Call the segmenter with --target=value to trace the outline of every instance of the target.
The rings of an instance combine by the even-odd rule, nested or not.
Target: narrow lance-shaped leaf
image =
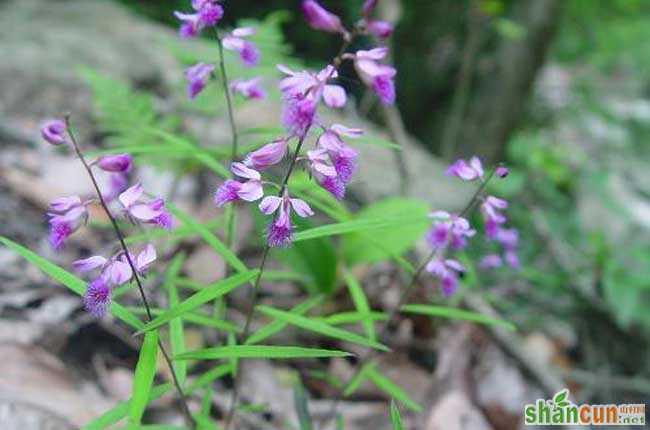
[[[379,230],[407,225],[414,223],[422,223],[427,222],[427,218],[422,216],[404,215],[396,216],[372,219],[360,219],[348,221],[316,227],[296,233],[294,238],[294,242],[322,237],[372,230]]]
[[[297,415],[299,420],[300,430],[312,430],[313,427],[311,417],[309,413],[308,402],[307,393],[306,395],[305,389],[301,381],[297,380],[294,384],[293,390],[294,406]]]
[[[257,275],[258,271],[256,270],[235,275],[207,287],[203,290],[196,293],[145,325],[137,334],[155,329],[167,323],[172,319],[183,315],[202,305],[228,293],[236,288],[249,281]]]
[[[412,313],[436,317],[441,317],[456,320],[465,320],[483,324],[501,326],[509,330],[515,331],[516,327],[511,323],[507,321],[491,318],[481,314],[454,308],[439,306],[415,304],[402,305],[401,312]]]
[[[281,331],[288,323],[281,320],[276,320],[260,328],[259,330],[252,334],[246,339],[245,344],[250,345],[258,343],[271,336]],[[311,309],[322,302],[323,298],[322,296],[315,296],[297,305],[291,309],[291,313],[298,315],[302,315],[306,313]]]
[[[346,268],[343,273],[350,295],[355,306],[359,313],[366,314],[370,314],[370,307],[366,296],[362,288],[350,271]],[[376,341],[377,337],[372,320],[366,318],[362,323],[368,337],[371,341]]]
[[[175,281],[180,271],[185,260],[184,254],[178,254],[172,261],[166,273],[163,287],[168,290],[169,303],[169,307],[173,308],[179,305],[179,296]],[[169,320],[170,333],[170,343],[172,354],[177,355],[185,352],[185,344],[183,322],[182,317],[177,317]],[[172,365],[181,387],[184,385],[187,372],[187,362],[174,362]]]
[[[152,331],[145,334],[135,372],[131,400],[129,406],[129,424],[132,426],[140,425],[143,414],[149,399],[152,386],[156,370],[156,360],[158,349],[158,335],[156,331]]]
[[[83,426],[80,430],[102,430],[122,420],[128,413],[131,399],[126,401],[120,402],[115,406],[90,422]],[[148,400],[150,402],[161,397],[174,386],[170,383],[166,383],[154,387],[150,392]]]
[[[403,389],[383,375],[377,370],[375,365],[367,367],[365,376],[377,386],[381,390],[391,397],[401,402],[408,408],[416,412],[420,412],[422,410],[422,406],[410,398],[410,397]]]
[[[403,430],[403,427],[399,410],[394,400],[391,399],[390,412],[390,416],[393,430]]]
[[[54,280],[62,284],[78,295],[83,296],[86,288],[86,282],[67,271],[19,244],[12,241],[4,237],[0,236],[0,242],[38,268],[44,273]],[[113,302],[109,308],[109,312],[135,329],[139,329],[143,327],[143,322],[118,303]]]
[[[348,342],[354,343],[384,351],[389,351],[389,348],[375,341],[372,341],[355,333],[351,332],[331,326],[319,320],[312,319],[299,315],[294,314],[265,306],[258,306],[258,310],[264,314],[304,329],[318,333],[322,335]]]
[[[204,360],[243,358],[289,359],[298,358],[346,357],[351,355],[350,353],[338,350],[331,350],[293,346],[245,345],[228,346],[211,348],[188,352],[173,358],[179,360],[185,360],[189,359]]]

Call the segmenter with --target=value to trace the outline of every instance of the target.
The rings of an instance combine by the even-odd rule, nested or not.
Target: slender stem
[[[394,321],[403,305],[409,300],[412,289],[418,282],[420,277],[429,261],[433,259],[442,249],[433,249],[420,264],[414,273],[409,282],[400,295],[396,306],[392,308],[386,321],[378,337],[380,339],[384,338]],[[342,389],[338,390],[336,394],[331,407],[327,414],[323,419],[322,428],[330,421],[335,418],[337,406],[343,398],[343,394],[349,385],[351,381],[357,377],[367,364],[374,360],[378,353],[378,350],[371,350],[358,362],[356,370],[351,377],[347,380]],[[470,211],[493,176],[496,169],[494,167],[486,179],[481,181],[481,185],[476,190],[466,205],[459,214],[459,217],[464,217]]]
[[[218,30],[215,27],[216,38],[219,50],[219,66],[222,84],[227,107],[228,116],[232,138],[231,149],[231,155],[230,159],[231,163],[235,161],[238,153],[238,132],[235,120],[229,81],[226,69],[224,52],[222,40]],[[232,248],[234,237],[234,208],[228,212],[228,218],[226,222],[226,243],[229,248]]]
[[[109,219],[114,230],[117,236],[121,247],[135,279],[149,322],[153,319],[150,306],[137,270],[132,260],[131,255],[125,242],[124,236],[119,227],[115,218],[110,211],[90,166],[87,162],[80,148],[72,129],[71,125],[70,116],[66,114],[65,119],[67,132],[71,140],[75,152],[88,174],[103,209]],[[174,369],[169,355],[165,348],[160,340],[158,340],[158,345],[170,370],[175,387],[179,394],[184,415],[188,426],[194,429],[194,422],[187,404],[186,398]]]
[[[260,281],[264,271],[270,247],[268,242],[264,248],[258,274],[256,278],[252,289],[242,337],[244,340],[248,337],[257,302]],[[236,374],[230,401],[230,406],[227,413],[224,424],[224,430],[229,430],[232,423],[238,402],[241,383],[242,372],[239,368]],[[290,161],[290,163],[279,190],[278,196],[282,197],[288,185],[289,180],[294,169],[301,150],[305,140],[311,128],[310,124],[299,139],[298,143]],[[333,60],[334,68],[330,73],[329,78],[340,65],[343,60],[343,55],[351,43],[356,33],[355,31],[346,37],[339,51]]]

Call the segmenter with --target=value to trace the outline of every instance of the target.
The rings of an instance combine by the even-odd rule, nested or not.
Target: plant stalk
[[[421,275],[429,261],[435,257],[439,250],[433,249],[420,264],[411,278],[409,282],[400,295],[397,305],[391,310],[385,324],[378,336],[378,340],[384,338],[394,321],[403,305],[409,300],[412,289],[418,282]],[[335,396],[331,407],[321,424],[321,429],[325,427],[331,420],[335,418],[338,405],[343,400],[343,394],[352,380],[356,379],[364,367],[375,359],[379,352],[376,350],[370,350],[357,364],[357,368],[351,377],[347,380],[342,389],[338,390]],[[490,173],[486,179],[481,181],[481,185],[476,190],[466,205],[459,214],[459,218],[467,215],[474,206],[477,201],[496,171],[496,166]]]
[[[124,236],[115,218],[110,211],[90,166],[87,162],[81,150],[71,127],[70,115],[68,113],[65,118],[67,132],[71,140],[75,152],[88,174],[103,209],[109,219],[133,274],[149,321],[153,319],[152,312],[141,281],[136,268],[132,260],[131,255],[125,242]],[[175,387],[179,394],[183,412],[186,423],[190,428],[194,428],[194,421],[186,401],[186,397],[181,386],[173,366],[169,354],[159,338],[158,345],[160,350],[170,371]]]

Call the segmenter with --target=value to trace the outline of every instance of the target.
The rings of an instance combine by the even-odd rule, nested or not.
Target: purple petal
[[[119,286],[128,282],[131,278],[133,274],[130,265],[126,262],[118,260],[115,260],[106,267],[105,272],[104,272],[107,280],[113,285]]]
[[[304,218],[305,217],[313,216],[314,213],[310,206],[303,200],[295,198],[290,199],[291,205],[295,211],[297,215]]]
[[[243,178],[254,180],[261,180],[261,176],[259,172],[253,169],[246,166],[246,164],[239,162],[235,162],[231,164],[231,171],[236,175]]]
[[[239,199],[238,191],[241,189],[242,183],[232,180],[227,180],[219,187],[215,193],[214,200],[216,206],[221,207],[225,204]]]
[[[102,256],[91,256],[91,257],[74,261],[72,264],[74,270],[81,273],[87,272],[103,266],[108,260]]]
[[[111,301],[111,290],[101,277],[100,277],[89,283],[84,294],[83,302],[85,310],[91,314],[94,318],[101,318],[106,313]]]
[[[341,108],[345,105],[346,101],[346,93],[342,86],[335,85],[325,85],[323,91],[323,99],[326,105],[331,108]]]
[[[49,120],[43,123],[40,130],[42,138],[52,145],[60,145],[66,143],[66,139],[65,135],[66,131],[66,123],[61,120],[56,119],[54,120]]]
[[[263,187],[260,181],[255,180],[251,180],[243,184],[238,192],[238,196],[243,200],[251,202],[262,198],[264,194]]]
[[[143,273],[147,271],[150,265],[155,261],[157,257],[155,247],[151,244],[147,244],[143,250],[138,254],[134,262],[135,267],[139,273]]]
[[[125,191],[119,196],[119,200],[125,209],[127,209],[135,203],[136,203],[143,193],[143,188],[141,184],[137,183]]]
[[[275,212],[278,208],[282,202],[282,198],[275,196],[267,196],[260,202],[259,207],[260,211],[265,215],[269,215]]]
[[[97,164],[101,169],[110,172],[127,172],[131,168],[132,160],[131,155],[127,154],[118,154],[105,156],[100,157]]]
[[[303,0],[301,7],[304,16],[308,24],[315,29],[335,33],[343,30],[339,17],[327,11],[314,0]]]

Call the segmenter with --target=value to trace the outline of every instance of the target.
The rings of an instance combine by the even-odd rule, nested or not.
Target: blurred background
[[[352,187],[351,208],[391,195],[418,197],[434,209],[455,210],[464,204],[472,190],[443,177],[444,166],[455,158],[479,154],[487,165],[502,161],[512,169],[509,178],[496,184],[494,192],[510,201],[509,222],[519,230],[521,268],[474,273],[466,283],[469,293],[451,302],[514,322],[518,332],[416,319],[403,320],[394,336],[403,348],[382,366],[426,407],[424,429],[521,429],[522,405],[568,387],[577,403],[642,403],[650,397],[650,144],[650,2],[641,0],[381,0],[378,15],[397,25],[389,46],[398,75],[396,108],[382,108],[363,88],[351,67],[343,67],[341,82],[354,97],[341,121],[362,124],[381,140],[401,145],[403,152],[363,144],[360,178]],[[0,0],[0,181],[0,233],[64,265],[102,240],[83,235],[74,249],[58,256],[47,249],[43,213],[48,201],[62,193],[87,190],[85,179],[73,159],[38,142],[38,125],[41,119],[72,111],[83,139],[100,148],[116,139],[143,141],[137,130],[145,123],[183,131],[201,143],[227,143],[228,135],[218,88],[192,106],[183,100],[182,66],[215,54],[209,39],[194,43],[178,42],[172,10],[188,10],[187,0]],[[5,359],[0,364],[0,421],[13,411],[30,410],[37,421],[82,424],[128,396],[132,368],[138,353],[124,328],[109,322],[96,323],[79,311],[79,301],[2,247],[0,251],[0,348]],[[273,87],[278,61],[318,68],[338,52],[336,37],[308,29],[297,10],[299,2],[290,0],[228,1],[224,26],[248,23],[260,28],[257,41],[265,56],[259,72],[268,77],[269,98],[261,107],[239,104],[238,119],[247,127],[276,125],[280,99]],[[145,168],[140,173],[161,193],[177,195],[179,205],[208,220],[212,205],[200,199],[214,187],[214,178],[193,164],[176,164],[169,169],[192,173],[181,178]],[[370,387],[341,407],[354,429],[387,426],[380,393]],[[387,307],[395,298],[389,288],[397,276],[383,262],[364,271],[375,307]],[[320,2],[348,22],[355,22],[362,0]],[[208,281],[220,275],[207,269],[212,255],[198,253],[190,276]],[[330,392],[314,381],[308,386],[317,411]],[[106,115],[109,103],[123,103],[126,114]],[[487,251],[481,244],[470,250],[466,258],[476,260]],[[260,364],[259,378],[284,378]],[[281,415],[285,408],[279,400],[269,408]],[[360,40],[355,48],[371,47],[372,40]],[[265,394],[281,397],[270,382]],[[151,165],[169,167],[168,161],[155,160]],[[242,233],[253,231],[253,219]],[[207,342],[197,330],[197,342]],[[164,417],[165,402],[157,413]]]

